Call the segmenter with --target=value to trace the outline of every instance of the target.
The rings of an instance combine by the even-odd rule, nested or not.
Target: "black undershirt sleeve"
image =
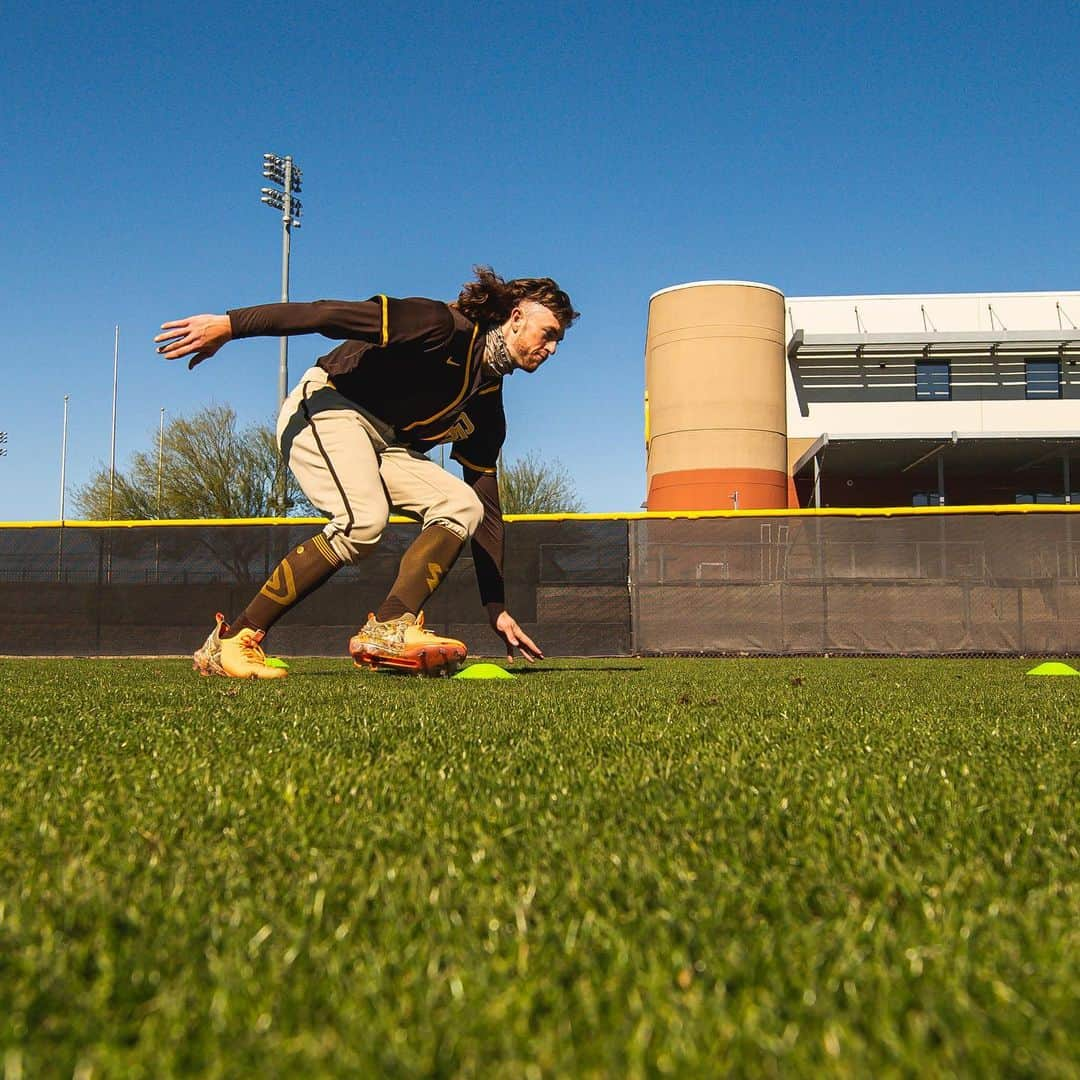
[[[504,526],[499,499],[497,475],[490,473],[482,473],[464,466],[463,471],[465,481],[471,486],[480,499],[484,509],[484,516],[480,526],[471,541],[471,550],[482,604],[487,608],[489,617],[494,618],[505,609],[505,590],[503,572],[504,538]]]

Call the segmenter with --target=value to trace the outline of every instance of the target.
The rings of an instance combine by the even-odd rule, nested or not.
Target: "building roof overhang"
[[[794,362],[811,357],[860,358],[864,356],[921,358],[958,356],[974,354],[1019,353],[1030,355],[1056,355],[1080,353],[1080,331],[1072,330],[872,333],[808,333],[801,329],[795,331],[788,343],[787,354],[789,361]]]
[[[900,434],[858,433],[839,435],[822,434],[794,463],[791,470],[793,478],[811,478],[814,458],[819,458],[819,464],[827,462],[828,471],[874,478],[908,472],[944,454],[951,468],[975,474],[996,470],[1017,474],[1072,455],[1080,456],[1080,431],[1045,432],[1035,436],[1012,432],[988,432],[964,433],[952,432]]]

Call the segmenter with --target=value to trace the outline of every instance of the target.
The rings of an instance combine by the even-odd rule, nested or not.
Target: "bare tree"
[[[545,463],[537,454],[531,452],[507,465],[500,461],[499,478],[499,491],[502,510],[506,514],[579,513],[583,506],[570,476],[557,458]]]

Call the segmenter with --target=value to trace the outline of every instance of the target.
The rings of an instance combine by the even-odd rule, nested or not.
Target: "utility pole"
[[[263,176],[278,187],[262,187],[260,201],[281,212],[282,237],[281,302],[289,302],[289,275],[291,227],[301,227],[302,203],[293,196],[301,191],[302,173],[290,155],[283,158],[267,152],[263,156]],[[288,337],[282,336],[280,341],[278,392],[279,409],[288,394]],[[288,510],[286,493],[287,473],[282,469],[279,490],[279,511],[281,516],[285,516]]]
[[[64,394],[63,403],[63,421],[60,476],[60,493],[58,543],[57,554],[57,581],[62,580],[63,572],[63,556],[66,480],[66,468],[68,427],[69,395]]]
[[[112,396],[112,412],[110,454],[110,470],[108,516],[109,520],[114,520],[114,500],[116,469],[116,434],[117,412],[118,360],[119,326],[116,324],[114,339],[114,354]]]
[[[63,400],[63,419],[60,476],[60,489],[59,512],[60,521],[62,527],[65,516],[66,476],[66,467],[68,432],[69,395],[65,394]]]
[[[163,436],[165,412],[165,408],[161,406],[159,418],[159,433],[157,463],[157,501],[156,518],[160,521],[162,513],[163,454]],[[154,530],[155,540],[155,583],[160,583],[160,539],[161,531],[160,526]]]
[[[159,433],[157,463],[157,504],[156,517],[161,520],[162,512],[162,492],[163,470],[163,435],[165,412],[165,408],[161,406],[159,420]]]

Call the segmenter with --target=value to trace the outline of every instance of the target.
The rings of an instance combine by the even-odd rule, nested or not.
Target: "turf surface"
[[[326,1075],[640,1076],[653,1075],[1080,1075],[1079,691],[1076,679],[1024,679],[1024,661],[683,660],[544,663],[509,682],[424,680],[356,673],[343,661],[295,660],[287,680],[265,685],[199,679],[181,661],[0,661],[0,1045],[5,1076]]]

